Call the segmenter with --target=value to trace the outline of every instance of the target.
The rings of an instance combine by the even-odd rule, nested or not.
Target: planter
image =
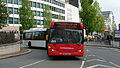
[[[0,55],[3,55],[13,53],[21,51],[20,50],[20,44],[8,44],[10,45],[6,44],[8,45],[5,44],[1,46],[0,49]]]

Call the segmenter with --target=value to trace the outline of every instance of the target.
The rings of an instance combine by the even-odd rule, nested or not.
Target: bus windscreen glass
[[[52,43],[65,43],[74,44],[78,44],[82,43],[83,39],[83,35],[82,30],[70,29],[50,29],[50,34],[51,32],[50,37],[50,38],[49,42]]]

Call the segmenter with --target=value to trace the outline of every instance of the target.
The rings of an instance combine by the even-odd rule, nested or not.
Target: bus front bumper
[[[51,51],[49,52],[48,50],[48,56],[84,56],[84,52],[63,52],[55,51]]]

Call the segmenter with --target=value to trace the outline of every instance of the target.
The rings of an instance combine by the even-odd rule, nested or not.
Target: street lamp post
[[[120,24],[118,24],[119,29],[120,31]],[[120,38],[119,40],[119,48],[120,46]]]

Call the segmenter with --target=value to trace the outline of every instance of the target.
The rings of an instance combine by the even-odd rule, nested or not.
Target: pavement
[[[0,55],[0,59],[3,59],[11,57],[18,56],[30,53],[31,52],[33,52],[29,49],[24,48],[20,48],[22,49],[18,52],[8,54]]]
[[[120,48],[119,44],[117,44],[113,41],[112,40],[111,45],[107,44],[103,42],[85,42],[84,44],[87,46],[93,46],[102,47],[115,48],[120,49]]]

